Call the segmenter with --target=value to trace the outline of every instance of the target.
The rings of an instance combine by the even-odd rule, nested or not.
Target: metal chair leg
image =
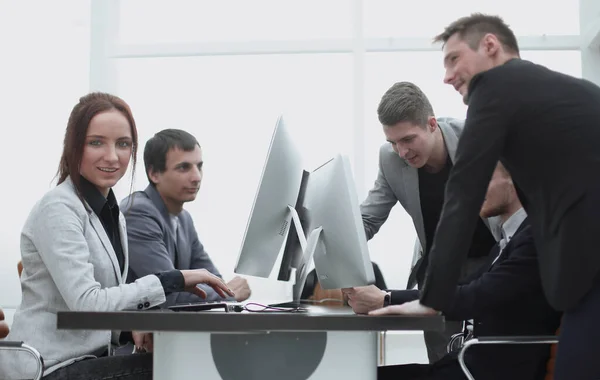
[[[385,366],[386,364],[386,331],[382,331],[378,332],[378,366]]]

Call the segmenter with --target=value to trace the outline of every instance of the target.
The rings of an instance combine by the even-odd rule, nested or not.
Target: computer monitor
[[[295,281],[292,301],[271,305],[281,307],[298,307],[302,302],[301,297],[311,263],[314,260],[318,281],[323,289],[333,289],[368,285],[376,282],[367,246],[367,241],[359,208],[359,202],[349,160],[346,156],[338,155],[310,173],[304,175],[296,207],[307,244],[303,247],[293,234],[295,225],[291,227],[282,261],[279,280],[287,280],[295,269]]]
[[[279,117],[274,130],[258,188],[244,235],[242,245],[234,271],[237,273],[266,278],[270,275],[288,233],[291,220],[297,200],[303,174],[303,168],[302,157],[282,117]]]
[[[309,223],[307,210],[304,208],[305,200],[306,188],[308,184],[309,172],[304,169],[297,200],[294,207],[297,213],[300,223],[300,227],[297,228],[295,223],[291,223],[284,249],[277,279],[280,281],[289,281],[294,273],[298,276],[302,275],[298,270],[302,262],[304,248],[301,243],[301,237],[308,234]],[[297,277],[295,281],[295,287],[299,284]]]
[[[307,186],[304,205],[309,221],[307,240],[307,248],[308,252],[304,257],[313,256],[318,280],[323,289],[333,289],[368,285],[376,282],[368,250],[367,241],[359,206],[359,202],[353,177],[350,162],[347,156],[338,155],[310,173]]]

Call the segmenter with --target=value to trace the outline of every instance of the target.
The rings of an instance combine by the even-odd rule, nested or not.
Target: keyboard
[[[198,302],[200,303],[195,303],[179,304],[167,307],[171,310],[177,312],[182,311],[191,312],[208,311],[213,310],[229,312],[240,312],[244,310],[244,305],[240,303],[226,302]]]

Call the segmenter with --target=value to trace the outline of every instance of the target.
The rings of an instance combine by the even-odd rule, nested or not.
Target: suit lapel
[[[124,258],[124,267],[121,279],[121,283],[125,283],[127,280],[128,267],[129,263],[128,250],[128,243],[126,227],[126,222],[124,217],[122,213],[119,213],[119,227],[120,237]]]
[[[437,123],[440,128],[449,157],[453,164],[455,163],[456,151],[458,143],[458,137],[454,132],[451,127],[447,127],[445,123]]]
[[[108,237],[100,220],[94,212],[90,212],[90,218],[91,224],[103,245],[113,265],[116,277],[120,283],[122,279],[122,275],[120,271],[118,260],[116,254]]]
[[[163,219],[163,222],[167,224],[167,228],[172,238],[175,249],[171,258],[173,262],[179,264],[181,256],[180,247],[178,236],[179,233],[175,231],[174,227],[171,221],[171,217],[165,204],[163,200],[157,190],[152,185],[148,185],[144,191],[157,209],[158,209]],[[179,224],[178,230],[182,229],[181,219],[177,216]],[[170,255],[171,249],[167,248]]]
[[[179,264],[184,268],[190,267],[191,261],[191,251],[190,240],[187,235],[187,225],[183,221],[183,219],[180,214],[178,217],[179,225],[178,231],[176,235],[176,241],[178,260]]]

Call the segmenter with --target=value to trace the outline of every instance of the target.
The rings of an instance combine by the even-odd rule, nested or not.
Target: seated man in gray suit
[[[379,172],[374,186],[361,206],[363,221],[368,240],[375,235],[386,220],[392,208],[399,202],[413,220],[420,245],[413,258],[413,266],[407,285],[408,290],[422,285],[426,269],[427,259],[444,200],[444,188],[455,158],[455,153],[464,122],[459,120],[447,118],[436,118],[429,100],[419,87],[409,82],[400,82],[393,85],[383,96],[377,109],[378,117],[387,141],[379,150]],[[467,265],[463,268],[463,278],[476,271],[486,262],[486,257],[496,242],[499,230],[497,220],[481,219],[473,237]],[[429,360],[433,363],[446,354],[446,346],[451,336],[461,330],[460,322],[447,322],[445,332],[425,332],[425,339]],[[352,305],[356,313],[364,313],[383,306],[387,293],[373,286],[354,289]]]
[[[166,129],[155,134],[146,144],[144,151],[144,162],[147,176],[150,183],[144,191],[138,191],[123,200],[120,206],[126,218],[129,252],[129,266],[128,283],[146,275],[172,269],[205,269],[220,277],[219,272],[204,249],[199,239],[190,214],[183,207],[184,203],[195,200],[202,178],[202,151],[195,137],[185,131],[173,129]],[[167,296],[167,300],[163,306],[170,306],[175,304],[206,301],[218,301],[223,299],[209,287],[203,287],[207,294],[206,300],[190,293],[173,293]],[[240,277],[236,277],[227,284],[234,292],[236,301],[246,300],[251,292],[246,280]]]

